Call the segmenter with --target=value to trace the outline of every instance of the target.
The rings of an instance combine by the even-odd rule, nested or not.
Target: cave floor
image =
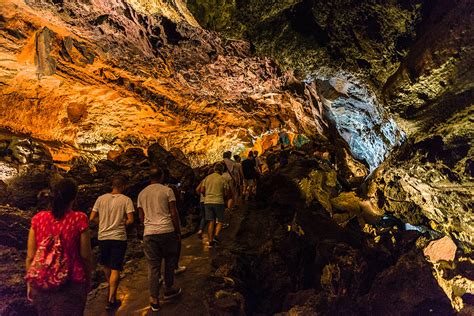
[[[85,316],[110,315],[157,315],[208,315],[205,303],[206,290],[209,285],[212,272],[211,261],[220,249],[230,246],[239,228],[243,212],[242,207],[229,216],[230,227],[222,231],[222,245],[210,249],[205,246],[206,234],[201,241],[196,234],[182,240],[182,251],[180,265],[187,266],[187,271],[175,277],[175,286],[182,287],[183,293],[181,297],[174,301],[167,302],[159,300],[162,308],[160,312],[151,312],[149,306],[149,293],[148,288],[147,265],[145,258],[139,260],[136,270],[122,279],[118,290],[118,298],[122,300],[122,304],[119,309],[114,312],[105,311],[107,288],[103,288],[90,295],[86,307]]]

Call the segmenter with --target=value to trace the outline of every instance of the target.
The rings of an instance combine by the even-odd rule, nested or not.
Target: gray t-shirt
[[[108,193],[99,197],[95,203],[93,209],[93,211],[98,213],[99,217],[99,227],[98,240],[126,240],[127,238],[125,222],[126,220],[126,214],[134,212],[132,200],[128,197],[122,194],[114,194]]]
[[[172,189],[164,185],[156,183],[157,184],[151,184],[141,191],[138,197],[138,201],[137,206],[143,209],[144,215],[144,236],[156,234],[161,234],[174,232],[174,229],[169,208],[169,203],[177,200]]]

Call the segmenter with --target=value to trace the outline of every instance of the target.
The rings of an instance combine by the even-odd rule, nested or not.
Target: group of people
[[[122,193],[127,185],[125,179],[119,176],[112,179],[112,191],[99,197],[95,203],[88,219],[85,213],[73,211],[72,207],[77,195],[78,187],[74,180],[68,178],[60,180],[53,189],[51,209],[37,213],[33,218],[29,232],[26,265],[27,296],[30,301],[34,303],[40,315],[83,315],[87,296],[90,289],[92,269],[92,255],[89,222],[98,221],[98,239],[100,254],[100,261],[108,283],[107,310],[113,310],[119,307],[121,303],[117,298],[117,291],[123,266],[127,244],[127,236],[126,227],[133,223],[135,210],[131,199]],[[163,184],[164,172],[159,168],[151,168],[149,178],[150,184],[139,193],[137,201],[137,208],[140,222],[144,227],[143,245],[149,268],[150,307],[152,311],[160,311],[159,292],[164,279],[164,289],[163,298],[168,301],[182,294],[181,288],[174,287],[174,275],[186,269],[178,265],[181,246],[180,220],[176,206],[176,197],[172,188]],[[164,278],[161,278],[161,266],[164,260]]]
[[[208,224],[208,239],[207,246],[212,247],[221,242],[219,237],[221,230],[229,225],[225,219],[226,211],[231,212],[242,199],[247,200],[255,195],[256,191],[256,183],[261,171],[261,162],[256,151],[250,151],[247,158],[242,163],[239,155],[234,155],[232,160],[232,153],[228,151],[223,154],[223,161],[215,164],[208,176],[203,179],[196,189],[196,193],[200,194],[200,200],[201,220],[199,226],[198,235],[201,239],[207,222]]]
[[[26,265],[27,296],[30,301],[34,303],[40,315],[83,315],[87,296],[90,289],[92,269],[93,264],[89,223],[98,223],[98,242],[100,253],[99,261],[102,266],[108,285],[106,310],[115,310],[121,305],[117,292],[127,247],[127,227],[135,222],[135,208],[131,198],[123,194],[127,184],[125,178],[118,176],[112,179],[112,191],[100,196],[95,203],[88,219],[85,213],[71,210],[78,193],[78,187],[74,180],[67,178],[60,180],[53,188],[50,210],[38,212],[32,219],[29,232]],[[165,171],[158,167],[152,167],[149,176],[149,183],[139,194],[136,203],[139,221],[143,226],[143,246],[149,270],[150,309],[155,312],[160,310],[159,298],[161,285],[164,285],[163,299],[170,300],[181,295],[182,289],[174,286],[174,275],[186,269],[178,265],[181,248],[181,225],[176,203],[177,198],[174,188],[164,185]],[[212,247],[220,242],[220,233],[225,224],[225,209],[232,210],[240,200],[250,198],[255,195],[257,179],[261,171],[261,164],[257,152],[251,151],[243,162],[237,154],[232,161],[231,151],[224,153],[222,162],[215,164],[211,172],[198,186],[196,190],[201,198],[201,218],[198,234],[201,238],[207,222],[208,225],[208,246]],[[164,278],[160,277],[162,261],[164,261]]]

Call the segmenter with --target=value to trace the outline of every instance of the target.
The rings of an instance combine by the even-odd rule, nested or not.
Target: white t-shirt
[[[125,222],[127,213],[133,213],[134,211],[132,200],[128,197],[122,194],[114,194],[108,193],[99,197],[94,204],[93,211],[98,213],[99,217],[99,227],[98,240],[126,240],[127,238]]]
[[[168,203],[176,200],[174,193],[172,189],[164,185],[156,183],[157,184],[151,184],[141,191],[138,197],[138,201],[137,206],[143,209],[144,215],[144,235],[162,234],[167,233],[174,232],[174,229]]]

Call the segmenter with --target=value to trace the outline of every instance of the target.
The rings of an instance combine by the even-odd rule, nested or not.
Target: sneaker
[[[203,235],[202,229],[201,231],[200,229],[197,233],[199,239],[202,239],[203,238],[202,234]]]
[[[174,270],[175,275],[181,274],[182,273],[186,271],[187,269],[187,267],[185,266],[178,266],[178,268]]]
[[[212,248],[215,244],[215,242],[213,241],[207,242],[207,246],[206,244],[207,248]]]
[[[160,305],[157,303],[158,304],[150,303],[150,308],[152,312],[159,312],[161,309]]]
[[[166,300],[169,300],[177,297],[181,295],[182,293],[182,289],[180,288],[172,288],[165,290],[163,298]]]
[[[116,300],[113,302],[108,302],[108,303],[105,308],[108,311],[110,311],[118,309],[121,305],[121,300]]]
[[[220,244],[221,242],[219,238],[215,237],[214,237],[212,242],[215,244]]]

